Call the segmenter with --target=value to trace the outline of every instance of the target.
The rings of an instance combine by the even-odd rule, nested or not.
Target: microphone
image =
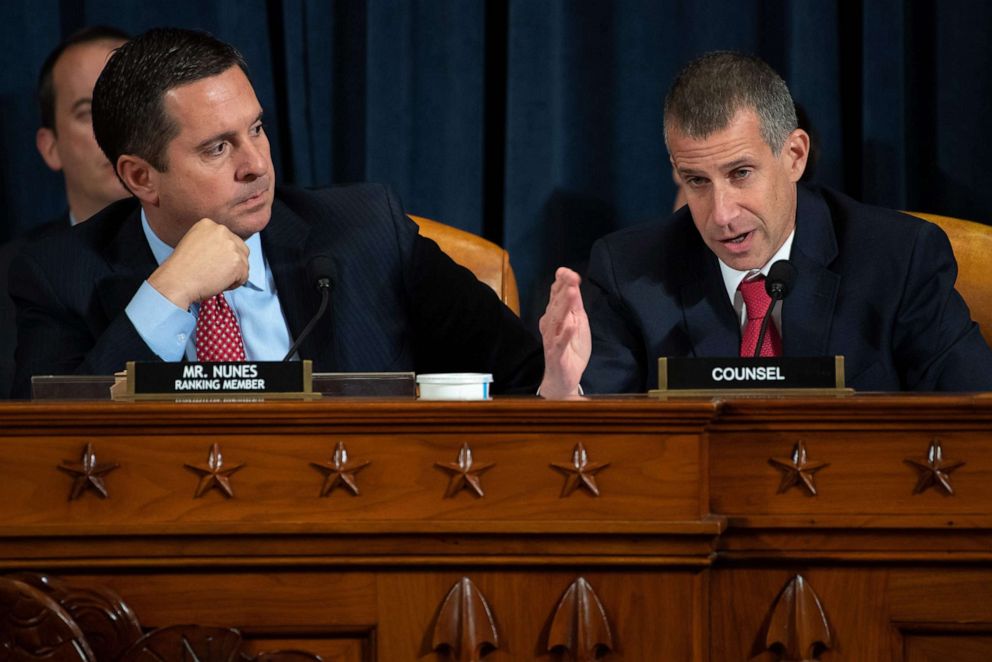
[[[759,357],[764,338],[776,303],[783,300],[791,291],[797,274],[795,267],[787,260],[779,260],[770,267],[765,283],[766,291],[772,299],[772,303],[768,308],[762,322],[757,343],[755,347],[754,357]]]
[[[317,312],[304,328],[285,356],[283,361],[289,360],[297,350],[303,341],[311,332],[317,322],[323,315],[327,308],[330,294],[334,287],[336,274],[334,263],[328,254],[319,253],[312,256],[308,262],[305,269],[307,281],[313,284],[321,294],[321,301]]]

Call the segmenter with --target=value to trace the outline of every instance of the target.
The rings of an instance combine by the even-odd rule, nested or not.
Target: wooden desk
[[[528,399],[473,403],[350,401],[255,404],[5,404],[0,412],[0,569],[48,571],[78,586],[108,586],[120,593],[147,627],[191,623],[238,627],[258,648],[301,647],[335,660],[470,660],[477,644],[486,660],[794,660],[992,660],[992,399],[984,397],[861,396],[847,399],[660,402],[634,398],[551,403]],[[119,465],[101,477],[108,496],[77,472],[88,443],[100,464]],[[937,481],[928,485],[927,455],[936,439],[946,464],[965,462],[944,474],[953,496]],[[233,496],[203,472],[216,443]],[[475,605],[474,630],[458,651],[459,605]],[[808,459],[803,473],[788,470],[800,441]],[[337,444],[347,452],[336,464],[359,490],[355,495],[333,467]],[[597,600],[609,624],[609,633],[600,624]]]

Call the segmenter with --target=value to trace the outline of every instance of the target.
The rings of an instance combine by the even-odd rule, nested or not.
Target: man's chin
[[[762,268],[770,257],[763,254],[767,252],[764,246],[752,232],[745,240],[737,244],[726,242],[714,241],[709,247],[725,265],[739,271],[748,271]]]
[[[748,271],[760,269],[764,266],[765,262],[760,259],[754,252],[737,253],[724,250],[717,253],[718,258],[726,265],[731,268],[738,271]]]
[[[233,232],[243,239],[247,239],[248,237],[264,230],[271,218],[271,204],[265,204],[262,208],[237,216],[228,226]]]

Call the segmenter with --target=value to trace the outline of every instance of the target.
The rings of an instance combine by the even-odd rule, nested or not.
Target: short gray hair
[[[799,126],[794,103],[785,81],[766,63],[754,56],[732,51],[718,51],[705,54],[689,63],[677,76],[666,97],[664,109],[664,133],[667,147],[670,133],[673,129],[693,139],[702,139],[727,127],[740,110],[753,110],[759,118],[762,137],[775,154],[780,152],[787,138]]]

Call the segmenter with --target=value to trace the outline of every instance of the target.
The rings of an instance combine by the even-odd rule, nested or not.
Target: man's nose
[[[736,220],[739,214],[739,208],[737,192],[732,187],[726,186],[715,186],[713,193],[712,219],[719,227],[728,226]]]
[[[237,176],[240,181],[251,181],[267,173],[268,167],[268,163],[267,152],[264,145],[255,141],[247,140],[241,150],[241,161],[238,165]]]

